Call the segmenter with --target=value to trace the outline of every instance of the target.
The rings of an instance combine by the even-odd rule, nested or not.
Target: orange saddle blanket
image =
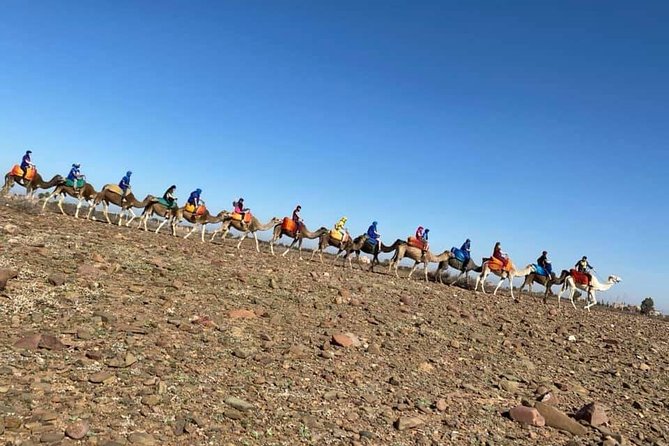
[[[501,271],[503,270],[508,272],[515,269],[513,262],[509,259],[505,267],[503,262],[497,258],[491,257],[487,262],[489,269],[493,271]]]
[[[587,274],[578,271],[574,269],[570,269],[570,275],[573,277],[574,281],[580,284],[587,285],[589,284],[589,278]]]
[[[282,222],[281,228],[285,231],[291,233],[295,233],[297,229],[297,224],[291,218],[287,217],[285,217]]]
[[[408,245],[422,250],[427,249],[428,245],[428,243],[421,241],[414,236],[409,236],[407,240]]]
[[[20,165],[16,164],[18,165],[14,165],[10,172],[11,175],[14,176],[22,177],[24,172],[23,169],[21,169]],[[32,167],[28,167],[25,179],[30,182],[34,177],[36,173],[36,171],[35,167],[30,166]]]
[[[251,212],[246,212],[244,215],[244,223],[250,223],[252,219],[252,215]],[[234,212],[232,215],[232,220],[239,221],[243,220],[242,219],[242,214]]]
[[[193,204],[187,203],[184,209],[185,212],[193,213],[197,216],[199,216],[205,214],[206,210],[207,210],[204,204],[197,207],[197,210]]]

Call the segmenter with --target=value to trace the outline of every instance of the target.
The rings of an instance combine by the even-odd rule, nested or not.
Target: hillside
[[[669,444],[669,324],[660,320],[594,309],[591,313],[552,301],[545,305],[533,297],[515,305],[506,293],[495,297],[452,287],[372,273],[297,259],[295,252],[284,258],[254,252],[250,240],[238,252],[232,242],[212,244],[75,219],[49,210],[44,213],[20,200],[2,199],[0,203],[0,268],[18,271],[0,294],[0,436],[5,444],[176,445],[562,445]],[[568,415],[594,401],[604,408],[610,423],[599,428],[581,424],[584,434],[577,437],[553,427],[529,427],[505,417],[505,412],[521,403],[532,404],[539,398]]]

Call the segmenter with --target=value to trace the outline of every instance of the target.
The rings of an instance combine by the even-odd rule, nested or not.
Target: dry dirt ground
[[[45,214],[21,200],[1,199],[0,204],[0,268],[19,272],[0,293],[0,441],[3,445],[72,444],[107,445],[529,445],[669,445],[669,324],[637,315],[595,310],[591,313],[530,298],[517,305],[505,294],[496,297],[418,280],[397,279],[383,272],[371,273],[298,259],[294,252],[287,259],[253,251],[250,240],[237,252],[232,241],[211,244],[75,219],[47,209]],[[531,406],[539,398],[570,416],[586,403],[597,402],[610,420],[596,429],[583,420],[579,437],[549,426],[535,427],[510,420],[504,413],[523,402]]]

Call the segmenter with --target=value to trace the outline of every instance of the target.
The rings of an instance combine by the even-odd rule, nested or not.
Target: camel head
[[[283,222],[283,219],[277,217],[273,217],[271,220],[271,224],[274,225],[278,224]]]
[[[612,283],[618,283],[622,281],[623,280],[619,277],[615,275],[612,275],[608,277],[608,281]]]

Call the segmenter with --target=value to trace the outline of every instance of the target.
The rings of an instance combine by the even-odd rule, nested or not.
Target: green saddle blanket
[[[85,182],[85,180],[84,179],[80,179],[76,180],[76,186],[74,185],[74,181],[70,179],[67,179],[65,183],[66,186],[71,187],[81,188],[84,186]]]
[[[159,197],[158,202],[159,203],[169,209],[169,208],[173,208],[177,207],[177,203],[175,202],[174,201],[171,205],[164,199]]]

